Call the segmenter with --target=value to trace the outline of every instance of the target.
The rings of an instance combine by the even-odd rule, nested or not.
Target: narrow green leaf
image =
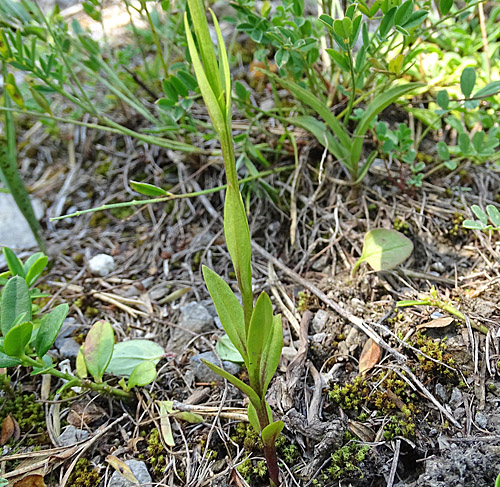
[[[475,68],[471,67],[466,67],[463,71],[461,75],[460,82],[461,90],[465,98],[469,98],[471,94],[475,84],[476,78],[476,73]]]
[[[420,83],[406,83],[406,84],[395,86],[377,95],[369,105],[365,111],[362,119],[355,130],[350,155],[350,170],[351,174],[357,174],[359,160],[361,155],[364,142],[364,137],[372,122],[375,117],[391,104],[398,100],[412,91],[426,85]]]
[[[204,279],[222,325],[227,334],[245,362],[247,362],[246,339],[246,333],[243,309],[240,303],[227,283],[216,273],[204,265],[202,271]]]
[[[393,26],[394,24],[394,19],[396,14],[397,8],[398,7],[392,7],[383,17],[381,23],[380,22],[379,32],[382,39],[385,38]]]
[[[267,389],[278,367],[280,361],[283,345],[283,333],[281,315],[277,315],[273,316],[271,333],[267,340],[261,360],[261,381],[263,385],[263,400]]]
[[[6,336],[8,332],[17,320],[19,316],[24,315],[24,321],[31,321],[32,317],[31,306],[31,300],[28,287],[24,279],[20,276],[16,276],[9,279],[2,292],[0,304],[0,318],[2,335]]]
[[[409,19],[413,11],[414,4],[412,0],[407,0],[399,6],[396,12],[394,19],[394,24],[396,25],[403,26]]]
[[[491,96],[498,93],[500,90],[500,81],[495,81],[489,83],[485,86],[477,91],[474,95],[474,97],[486,97]]]
[[[497,208],[496,206],[489,204],[491,205],[487,205],[486,209],[489,217],[494,226],[498,228],[500,227],[500,212]]]
[[[189,52],[190,54],[193,66],[200,89],[215,130],[220,134],[224,133],[226,129],[226,122],[224,113],[221,109],[218,96],[222,92],[219,86],[219,92],[215,92],[201,63],[189,25],[187,18],[187,14],[185,14],[184,22],[185,26]],[[212,52],[216,68],[215,74],[210,74],[210,76],[215,76],[218,80],[218,70],[211,40],[209,40],[209,48]],[[189,4],[196,4],[199,0],[189,0]],[[206,20],[203,13],[203,18]]]
[[[400,264],[410,256],[413,250],[413,242],[401,233],[395,230],[383,229],[375,229],[366,233],[361,257],[355,264],[352,271],[353,275],[362,262],[368,262],[371,267],[376,271],[391,269]]]
[[[255,391],[251,387],[223,369],[210,362],[206,360],[202,359],[202,362],[207,366],[214,372],[223,378],[227,380],[236,387],[249,398],[254,407],[259,407],[260,401],[259,397]]]
[[[149,196],[168,196],[172,194],[159,187],[148,183],[139,182],[131,180],[129,183],[133,190],[141,194]]]
[[[351,146],[352,142],[347,132],[334,114],[330,111],[326,105],[317,98],[314,94],[298,85],[298,84],[276,75],[266,70],[265,74],[288,90],[299,100],[312,108],[326,122],[330,129],[338,139],[341,145],[347,148]]]
[[[48,257],[42,254],[32,265],[28,267],[29,271],[28,269],[26,276],[26,282],[29,287],[35,284],[38,279],[47,265],[48,261]]]
[[[114,332],[110,323],[104,320],[100,320],[93,325],[85,339],[83,352],[87,369],[96,382],[102,382],[103,375],[110,361],[113,354],[114,340]]]
[[[259,433],[260,431],[260,424],[259,422],[257,413],[255,408],[252,403],[249,403],[247,409],[247,413],[248,419],[250,423],[256,432]]]
[[[153,382],[157,376],[157,372],[155,363],[151,361],[145,361],[136,366],[130,375],[128,382],[128,388],[131,389],[134,387],[139,386],[139,387],[144,386]]]
[[[10,271],[12,276],[20,276],[24,279],[26,276],[22,262],[10,248],[4,246],[3,253],[6,260],[7,265]]]
[[[33,323],[29,321],[25,321],[11,328],[5,336],[3,347],[6,355],[19,358],[25,355],[25,347],[30,341],[33,329]]]
[[[413,12],[409,19],[401,26],[400,27],[407,31],[408,30],[413,28],[421,24],[425,19],[428,15],[430,13],[426,10],[419,10],[414,12]],[[408,31],[405,35],[409,35]]]
[[[188,4],[199,49],[201,54],[200,56],[205,70],[208,83],[217,100],[222,92],[221,81],[219,77],[219,71],[216,57],[214,52],[212,39],[211,38],[203,2],[199,0],[188,0]],[[187,14],[185,14],[185,25],[190,54],[193,61],[193,49],[197,52],[191,32],[191,29],[187,21]],[[200,81],[197,73],[198,82]],[[198,57],[198,52],[195,56]],[[192,42],[190,43],[190,37]]]
[[[341,53],[338,51],[334,49],[327,48],[326,51],[329,55],[340,68],[347,72],[350,70],[349,58],[347,54],[348,53]]]
[[[266,292],[262,292],[256,302],[252,315],[248,332],[247,344],[248,358],[248,370],[251,387],[262,397],[265,391],[263,390],[264,382],[262,375],[262,356],[270,338],[273,330],[273,318],[272,305],[269,297]]]
[[[274,446],[277,438],[283,429],[285,424],[281,421],[277,421],[270,424],[263,429],[261,433],[262,440],[265,446]]]
[[[82,345],[79,350],[76,359],[76,369],[77,375],[79,378],[83,378],[87,377],[87,369],[83,352],[83,345]]]
[[[33,344],[38,357],[42,358],[50,349],[57,337],[69,310],[69,305],[65,303],[59,305],[50,312],[42,317],[41,324]]]
[[[242,297],[245,320],[245,324],[249,323],[253,307],[252,277],[251,270],[251,244],[249,228],[243,203],[239,190],[231,185],[227,187],[224,209],[224,229],[226,242],[234,267]]]

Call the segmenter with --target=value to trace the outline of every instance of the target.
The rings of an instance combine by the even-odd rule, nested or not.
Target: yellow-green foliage
[[[147,439],[147,460],[150,464],[155,474],[160,475],[162,474],[167,465],[166,451],[162,443],[157,429],[153,429]]]
[[[353,381],[342,386],[335,384],[329,394],[330,399],[337,404],[344,410],[352,410],[357,411],[361,405],[365,402],[370,392],[365,379],[360,376],[356,376]]]
[[[447,352],[446,338],[438,340],[435,340],[426,336],[421,332],[417,332],[411,344],[429,357],[451,367],[456,367],[456,363],[451,354]],[[455,377],[456,374],[450,369],[443,365],[418,354],[417,358],[420,363],[420,367],[423,372],[430,377],[439,376],[450,378]]]
[[[336,479],[347,477],[353,478],[351,477],[363,478],[363,471],[359,466],[365,459],[369,451],[369,447],[360,445],[358,442],[350,441],[331,455],[332,462],[330,467],[327,468],[328,475]]]
[[[264,479],[267,475],[267,467],[265,461],[261,460],[256,462],[252,462],[251,458],[246,458],[237,468],[237,470],[248,483],[251,483],[252,479],[255,480],[260,480]]]
[[[68,480],[67,487],[95,487],[99,484],[101,479],[99,475],[97,470],[93,468],[88,460],[83,458],[77,461],[75,467]]]
[[[407,222],[399,218],[394,219],[393,227],[394,229],[406,235],[410,234],[410,228]]]
[[[6,397],[4,404],[0,404],[0,423],[10,414],[18,423],[22,433],[33,435],[46,435],[46,430],[45,415],[41,404],[36,399],[34,394],[26,394],[16,393],[15,397]],[[37,444],[41,438],[28,440],[28,444]]]

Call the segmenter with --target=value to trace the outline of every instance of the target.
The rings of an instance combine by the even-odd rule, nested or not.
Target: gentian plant
[[[228,60],[223,39],[216,17],[212,12],[218,43],[218,61],[210,35],[205,11],[200,0],[187,0],[194,32],[190,29],[187,12],[184,19],[189,52],[196,77],[212,122],[221,142],[227,180],[224,211],[224,230],[227,245],[235,271],[242,300],[241,304],[227,283],[215,272],[204,266],[203,275],[221,322],[229,338],[241,355],[249,374],[249,385],[213,364],[205,362],[208,367],[242,391],[249,398],[248,417],[251,425],[260,433],[272,487],[279,486],[279,472],[275,443],[285,423],[273,420],[271,409],[265,399],[266,391],[279,363],[282,349],[282,324],[280,315],[274,315],[270,298],[265,292],[261,293],[254,304],[252,289],[251,256],[251,243],[248,223],[239,187],[232,134],[231,111],[231,82]]]

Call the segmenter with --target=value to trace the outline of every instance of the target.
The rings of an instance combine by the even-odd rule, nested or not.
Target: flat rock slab
[[[38,246],[34,236],[27,222],[16,204],[12,195],[5,193],[0,193],[0,246],[4,246],[17,249],[30,249]],[[42,203],[34,197],[32,203],[35,215],[38,219],[42,218],[44,212]]]
[[[119,471],[114,472],[109,481],[108,487],[137,487],[137,485],[147,485],[152,483],[152,479],[150,474],[144,462],[136,460],[126,460],[124,463],[128,466],[137,480],[139,484],[132,482],[118,472]]]

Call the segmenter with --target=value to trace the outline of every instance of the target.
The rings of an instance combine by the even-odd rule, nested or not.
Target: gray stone
[[[144,462],[136,460],[126,460],[124,463],[129,467],[140,485],[152,484],[152,479],[150,474]],[[117,471],[115,471],[111,477],[107,487],[137,487],[137,484],[133,483],[126,478]]]
[[[0,246],[4,246],[17,249],[30,249],[38,246],[34,236],[27,222],[21,212],[18,208],[11,194],[4,193],[0,193]],[[32,204],[35,215],[39,221],[44,215],[44,210],[43,203],[38,199],[32,197]]]
[[[171,329],[171,336],[167,344],[167,351],[176,354],[181,354],[185,349],[189,342],[196,338],[199,334],[207,332],[214,328],[214,319],[206,308],[198,302],[192,302],[181,308],[181,314],[177,327]]]
[[[311,327],[314,332],[317,333],[321,332],[325,326],[330,316],[330,314],[326,311],[321,309],[316,312],[316,313],[311,323]]]
[[[438,398],[442,401],[444,402],[446,399],[446,392],[445,388],[441,383],[437,383],[435,387],[435,393]]]
[[[475,416],[475,422],[479,428],[486,429],[488,423],[488,419],[485,414],[484,414],[481,412],[477,412]]]
[[[54,345],[57,349],[60,355],[65,358],[76,358],[77,355],[80,348],[80,346],[74,339],[74,332],[80,329],[82,325],[77,323],[74,318],[67,318],[64,322],[57,338],[55,341]]]
[[[463,397],[462,393],[459,389],[455,387],[452,391],[452,394],[449,402],[451,407],[455,408],[459,406],[463,403]]]
[[[220,380],[222,380],[221,377],[209,369],[201,360],[203,359],[212,363],[220,367],[221,362],[214,352],[210,351],[198,354],[190,358],[190,364],[193,372],[197,380],[201,382],[210,382]],[[241,366],[235,363],[227,361],[222,361],[222,368],[232,375],[237,375],[241,370]]]
[[[115,269],[115,263],[113,257],[106,254],[98,254],[91,258],[88,263],[89,268],[92,274],[99,276],[104,277],[110,273]]]
[[[78,429],[74,426],[70,425],[61,433],[57,439],[58,446],[70,446],[80,441],[88,438],[89,434],[87,430]]]

